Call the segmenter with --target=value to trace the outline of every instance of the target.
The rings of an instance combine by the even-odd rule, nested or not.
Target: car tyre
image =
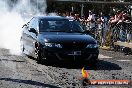
[[[35,47],[35,58],[38,63],[41,63],[42,61],[42,57],[40,51],[41,53],[39,46],[37,44]]]
[[[92,61],[92,65],[95,66],[96,66],[96,65],[98,61],[97,58],[96,60]]]
[[[89,66],[94,68],[94,66],[95,68],[98,61],[98,59],[96,58],[94,59],[87,62],[89,63],[85,62],[84,63]]]

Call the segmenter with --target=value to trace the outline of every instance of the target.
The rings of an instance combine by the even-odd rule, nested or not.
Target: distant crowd
[[[109,25],[112,24],[118,24],[122,22],[131,22],[131,19],[129,15],[128,17],[127,11],[123,11],[119,10],[113,15],[109,16],[109,17],[103,14],[103,12],[101,12],[97,15],[98,14],[94,14],[94,12],[90,10],[89,9],[89,13],[88,17],[83,16],[81,17],[80,18],[80,14],[72,13],[74,12],[59,13],[57,14],[68,18],[69,18],[73,19],[79,22],[83,25],[86,25],[88,29],[91,29],[97,27],[95,28],[102,29],[103,28],[107,30]]]
[[[68,18],[73,19],[76,21],[80,22],[84,28],[85,26],[86,28],[86,29],[91,31],[93,34],[94,32],[96,39],[98,36],[101,41],[99,41],[103,44],[106,40],[106,31],[107,33],[110,29],[110,27],[112,27],[118,24],[125,22],[131,22],[131,18],[127,13],[127,11],[123,11],[119,10],[113,15],[109,16],[110,17],[106,16],[103,12],[101,12],[97,15],[98,14],[94,14],[94,12],[90,10],[89,9],[89,13],[88,17],[83,16],[81,17],[80,18],[80,14],[76,14],[72,12],[60,13],[57,14]],[[129,37],[132,37],[131,33],[128,33],[131,35],[127,36],[130,38],[128,39],[132,39]]]

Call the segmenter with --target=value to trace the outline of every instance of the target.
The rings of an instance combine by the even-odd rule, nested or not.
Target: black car
[[[68,18],[57,16],[36,16],[38,17],[33,17],[28,23],[23,26],[23,28],[21,40],[21,46],[22,52],[26,54],[35,58],[36,58],[36,60],[40,62],[46,60],[55,61],[53,60],[70,61],[83,61],[87,62],[87,61],[94,64],[96,62],[97,62],[99,52],[98,47],[96,40],[92,37],[84,30],[83,29],[79,22],[73,20],[69,20]]]

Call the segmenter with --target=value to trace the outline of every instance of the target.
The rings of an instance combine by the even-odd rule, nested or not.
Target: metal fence
[[[87,29],[88,30],[89,30],[93,33],[95,38],[98,42],[99,45],[104,46],[104,45],[107,46],[113,46],[113,43],[118,41],[125,42],[132,42],[132,22],[123,22],[116,24],[112,24],[108,25],[108,29],[105,29],[103,26],[100,30],[98,27],[98,24],[96,24],[95,28],[91,29],[90,30],[89,26],[86,25],[88,24],[85,24],[85,25]]]
[[[132,23],[130,22],[128,23],[125,22],[117,24],[112,27],[111,27],[113,39],[115,41],[129,42],[132,40],[131,36],[132,38]]]

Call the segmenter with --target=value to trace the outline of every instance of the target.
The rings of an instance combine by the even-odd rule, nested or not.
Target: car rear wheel
[[[90,63],[94,66],[96,66],[96,65],[98,61],[97,59],[91,62],[93,63]]]

